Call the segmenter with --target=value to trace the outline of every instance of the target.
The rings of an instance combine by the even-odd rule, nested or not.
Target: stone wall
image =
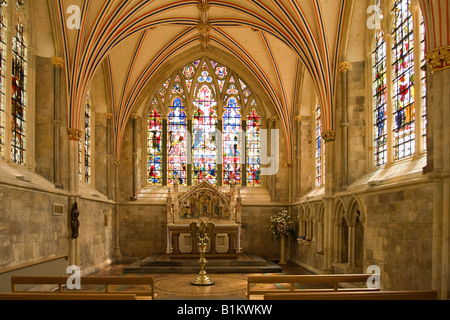
[[[167,207],[164,205],[155,205],[139,203],[120,204],[120,247],[123,257],[123,261],[132,263],[137,260],[141,260],[153,254],[162,254],[166,252],[167,244]],[[243,205],[242,218],[241,245],[244,253],[257,255],[269,260],[280,260],[280,244],[278,240],[272,238],[269,228],[270,217],[288,208],[286,207],[274,205],[262,206],[247,206]]]
[[[0,268],[4,268],[41,260],[53,256],[68,254],[68,236],[67,196],[55,194],[50,194],[43,192],[23,189],[0,184],[0,234]],[[53,204],[65,205],[64,215],[60,216],[53,215]]]
[[[30,182],[26,181],[18,185],[13,186],[9,180],[6,184],[5,179],[1,179],[0,184],[0,235],[0,268],[15,266],[30,263],[60,255],[69,255],[69,244],[71,240],[70,215],[71,209],[68,195],[63,191],[57,190],[34,174]],[[100,200],[81,198],[79,202],[80,214],[80,235],[77,246],[81,247],[79,265],[83,271],[90,272],[111,263],[115,260],[113,248],[114,240],[114,234],[113,205]],[[61,215],[53,213],[53,205],[64,206],[64,211]]]

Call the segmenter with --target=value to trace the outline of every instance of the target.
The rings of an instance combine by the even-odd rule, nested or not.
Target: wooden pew
[[[311,275],[289,276],[248,276],[247,297],[250,301],[254,297],[257,299],[262,299],[265,294],[292,293],[301,292],[305,293],[310,292],[331,292],[344,291],[348,292],[355,291],[378,291],[376,290],[367,288],[367,282],[372,275],[368,274],[362,275]],[[283,286],[283,288],[273,289],[257,288],[262,284],[266,284],[287,285],[287,287]],[[342,288],[345,283],[364,283],[363,287],[359,288]],[[296,285],[307,285],[313,288],[303,289],[296,288]],[[324,285],[329,285],[329,288],[328,288]]]
[[[12,293],[30,294],[30,291],[21,291],[17,290],[17,285],[42,286],[57,286],[56,290],[41,290],[34,293],[48,293],[53,294],[57,293],[62,294],[92,294],[102,294],[119,295],[128,294],[135,295],[140,300],[148,299],[155,300],[156,296],[155,291],[154,281],[153,277],[81,277],[80,282],[83,290],[69,290],[65,287],[69,278],[68,276],[63,276],[59,277],[11,277],[11,285]],[[139,286],[146,287],[149,289],[135,290],[120,291],[123,286]],[[87,289],[86,286],[92,286],[92,289]]]
[[[264,300],[273,301],[316,301],[339,300],[343,300],[360,301],[364,300],[369,301],[377,300],[384,301],[435,301],[439,299],[436,291],[378,291],[376,292],[324,292],[320,293],[316,292],[306,293],[297,293],[279,294],[273,293],[264,295]]]
[[[132,294],[85,294],[69,293],[71,294],[63,293],[44,293],[35,292],[31,293],[0,293],[0,301],[132,301],[137,300],[136,295]]]

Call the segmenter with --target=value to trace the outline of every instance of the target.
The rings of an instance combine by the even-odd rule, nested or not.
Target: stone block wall
[[[387,289],[406,290],[424,290],[431,289],[432,243],[433,225],[433,185],[423,185],[390,192],[367,195],[365,203],[368,214],[365,229],[365,253],[366,265],[379,265],[383,267],[383,287]]]
[[[156,205],[138,203],[120,204],[120,247],[123,257],[123,261],[132,262],[143,259],[153,254],[161,254],[166,252],[167,242],[167,206],[154,204]],[[257,255],[269,260],[280,260],[280,241],[273,239],[269,229],[270,217],[289,208],[273,205],[265,206],[243,206],[241,240],[241,246],[245,253]]]
[[[68,240],[69,236],[68,229],[67,197],[56,194],[49,194],[37,191],[20,189],[3,185],[0,186],[0,268],[4,268],[41,260],[53,256],[68,254]],[[53,204],[64,205],[66,209],[63,216],[53,216]]]

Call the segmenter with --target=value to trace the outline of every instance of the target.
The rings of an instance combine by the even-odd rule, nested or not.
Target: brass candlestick
[[[214,233],[215,227],[213,223],[209,223],[207,226],[203,221],[199,227],[195,222],[191,224],[191,230],[192,236],[198,238],[198,245],[200,253],[200,264],[201,268],[200,272],[198,276],[191,284],[195,286],[211,286],[216,284],[207,276],[205,269],[207,261],[205,256],[208,242],[208,238],[211,239]]]

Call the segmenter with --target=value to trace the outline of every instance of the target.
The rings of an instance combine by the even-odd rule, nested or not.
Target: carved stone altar
[[[192,237],[190,227],[193,222],[212,222],[215,226],[214,234],[210,240],[207,255],[208,258],[236,258],[242,251],[240,244],[241,220],[241,200],[240,191],[236,189],[235,185],[230,186],[229,191],[222,191],[218,188],[205,181],[197,186],[189,188],[187,192],[183,194],[179,192],[179,186],[176,182],[169,194],[167,208],[167,215],[168,219],[167,230],[167,254],[174,258],[191,258],[198,257],[199,253],[196,238]]]

